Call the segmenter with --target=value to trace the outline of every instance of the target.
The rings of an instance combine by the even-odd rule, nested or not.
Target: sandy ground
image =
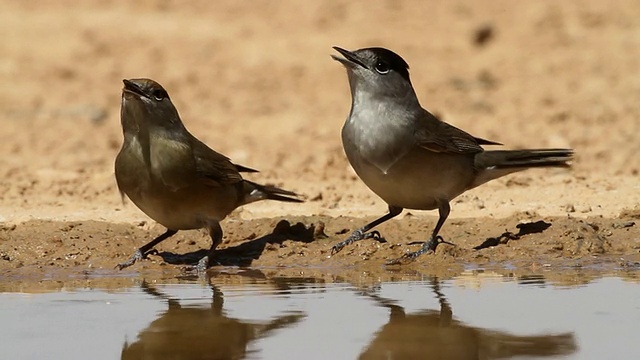
[[[237,163],[262,170],[250,180],[276,184],[304,195],[304,205],[261,202],[238,210],[224,222],[225,236],[219,264],[282,268],[293,266],[381,269],[385,260],[417,248],[409,242],[426,238],[435,222],[435,212],[412,212],[379,227],[387,243],[363,241],[330,258],[328,250],[352,230],[385,212],[386,206],[357,179],[343,154],[338,133],[351,105],[346,76],[340,65],[330,59],[333,44],[350,49],[383,45],[401,54],[411,64],[412,80],[423,105],[451,123],[475,135],[507,144],[507,148],[572,147],[577,153],[572,170],[531,170],[500,179],[460,196],[452,202],[452,214],[440,234],[458,246],[443,245],[410,267],[462,271],[464,264],[500,264],[504,266],[582,266],[600,262],[637,270],[640,258],[640,36],[640,2],[560,1],[517,2],[409,1],[250,2],[170,1],[4,1],[0,15],[0,122],[0,277],[28,273],[47,274],[56,269],[112,274],[113,266],[163,230],[130,203],[123,204],[114,184],[113,163],[122,141],[119,112],[122,78],[150,77],[165,85],[185,123],[196,136]],[[210,244],[202,231],[182,232],[158,247],[159,253],[122,274],[149,269],[168,269],[195,257]]]

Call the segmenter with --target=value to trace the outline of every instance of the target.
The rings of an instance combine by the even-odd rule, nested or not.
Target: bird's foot
[[[446,241],[439,235],[434,238],[430,238],[428,241],[424,242],[422,248],[414,252],[408,252],[399,258],[387,261],[385,265],[401,265],[410,263],[414,261],[418,257],[423,254],[427,253],[431,253],[435,252],[438,245],[444,243],[455,246],[455,244]]]
[[[206,272],[209,266],[209,255],[205,255],[202,259],[199,260],[195,268],[198,273],[201,274]]]
[[[353,232],[347,239],[334,245],[331,250],[331,255],[334,255],[341,251],[344,247],[358,241],[366,239],[374,239],[379,242],[383,243],[387,241],[381,236],[379,232],[375,230],[366,233],[359,229]]]
[[[142,260],[144,257],[141,251],[139,249],[134,252],[134,253],[127,261],[117,264],[115,268],[119,270],[121,270],[132,265],[137,261]]]

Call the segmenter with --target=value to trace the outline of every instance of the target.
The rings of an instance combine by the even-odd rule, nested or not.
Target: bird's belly
[[[379,168],[363,159],[356,156],[349,159],[355,171],[367,186],[387,203],[394,206],[411,209],[426,210],[436,209],[440,200],[450,201],[469,188],[470,182],[474,179],[473,160],[467,155],[460,155],[436,153],[420,148],[416,148],[400,159],[385,173]]]
[[[122,150],[116,158],[115,170],[118,187],[138,208],[155,221],[172,230],[185,230],[205,227],[208,223],[221,220],[234,210],[238,203],[238,189],[233,186],[211,186],[186,176],[179,187],[166,185],[161,178],[152,174],[150,169],[143,160],[142,152],[135,142],[129,147]]]
[[[167,191],[165,187],[160,188],[151,186],[139,191],[135,191],[127,194],[131,201],[148,216],[165,227],[174,230],[185,230],[201,228],[213,221],[217,222],[223,219],[234,210],[237,203],[237,191],[232,187],[211,187],[203,186],[199,189],[185,188],[174,191]]]

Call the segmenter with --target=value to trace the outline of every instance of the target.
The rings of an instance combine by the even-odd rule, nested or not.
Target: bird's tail
[[[244,204],[260,200],[264,200],[266,199],[287,202],[293,202],[300,203],[304,201],[300,199],[296,193],[273,186],[269,185],[261,185],[244,179],[245,200]]]
[[[568,161],[572,160],[573,156],[573,149],[532,149],[530,150],[509,150],[487,151],[478,154],[475,159],[476,167],[481,168],[519,168],[523,167],[527,168],[534,167],[569,167]]]
[[[475,187],[489,181],[511,173],[531,168],[540,167],[559,167],[566,168],[572,166],[568,163],[573,159],[574,150],[570,149],[531,149],[527,150],[507,150],[487,151],[478,153],[475,159],[475,166],[479,173],[472,186]]]

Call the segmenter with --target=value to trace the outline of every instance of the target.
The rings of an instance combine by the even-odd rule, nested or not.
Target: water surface
[[[142,280],[135,286],[120,290],[90,289],[68,289],[47,293],[0,293],[2,359],[140,359],[394,359],[417,358],[450,359],[552,358],[571,359],[640,358],[640,345],[637,334],[640,318],[640,285],[636,282],[615,277],[606,277],[578,286],[561,286],[548,283],[543,275],[513,278],[476,273],[445,280],[428,277],[396,282],[368,282],[366,286],[347,282],[327,283],[311,278],[261,278],[241,273],[235,275],[178,281],[175,285]]]

